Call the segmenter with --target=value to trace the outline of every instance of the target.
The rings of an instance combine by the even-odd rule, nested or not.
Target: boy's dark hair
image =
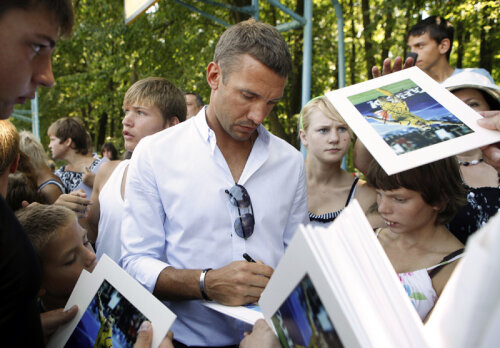
[[[204,104],[201,96],[200,95],[193,92],[186,92],[185,95],[191,95],[195,96],[196,104],[199,108],[200,107],[204,106]]]
[[[420,21],[412,27],[409,31],[408,36],[420,36],[426,33],[434,40],[439,44],[440,44],[442,40],[448,38],[450,42],[450,46],[448,51],[446,53],[446,57],[448,61],[451,53],[453,43],[454,33],[454,29],[452,25],[447,20],[440,16],[431,16]]]
[[[223,73],[223,81],[225,84],[226,79],[239,65],[239,56],[246,54],[251,56],[272,70],[281,77],[288,77],[292,69],[292,65],[291,56],[287,44],[277,29],[270,25],[250,19],[232,26],[225,31],[221,36],[216,46],[213,61],[219,64]]]
[[[0,19],[8,11],[14,9],[21,9],[25,10],[36,9],[45,9],[49,12],[55,15],[59,22],[59,33],[61,36],[70,35],[74,21],[73,8],[71,0],[0,0]]]
[[[69,138],[71,138],[73,144],[72,148],[78,153],[85,155],[91,152],[91,139],[82,121],[77,117],[66,117],[57,120],[49,126],[47,133],[56,137],[60,139],[60,143],[62,143]]]
[[[491,110],[500,110],[500,100],[494,97],[488,93],[482,90],[480,90],[478,91],[482,94],[490,109]]]
[[[22,208],[22,202],[26,201],[29,203],[40,202],[40,198],[37,189],[36,185],[29,179],[27,175],[22,172],[18,172],[11,174],[9,174],[8,178],[7,193],[5,199],[7,203],[14,212]]]
[[[466,190],[462,184],[462,180],[456,158],[450,157],[445,159],[440,160],[415,168],[389,176],[374,159],[371,163],[366,176],[368,183],[376,189],[387,191],[403,188],[419,192],[426,203],[432,206],[443,204],[443,208],[438,212],[436,224],[445,224],[451,221],[460,207],[466,202]]]
[[[163,117],[165,122],[172,117],[177,117],[180,123],[186,119],[187,107],[185,101],[184,93],[167,79],[159,77],[149,77],[135,82],[127,91],[124,97],[123,106],[124,108],[138,102],[143,103],[150,106],[154,106],[158,107]]]

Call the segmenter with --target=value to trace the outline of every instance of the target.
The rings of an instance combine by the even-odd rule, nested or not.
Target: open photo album
[[[333,91],[325,94],[338,112],[372,155],[389,175],[416,167],[466,151],[500,141],[500,132],[485,129],[476,124],[481,116],[417,67],[413,67]]]
[[[65,309],[69,308],[76,304],[78,308],[78,313],[74,319],[57,330],[48,343],[47,348],[108,346],[119,347],[133,347],[141,324],[145,320],[149,320],[153,327],[153,337],[152,346],[157,347],[165,336],[176,317],[168,308],[107,256],[103,255],[92,273],[83,270],[67,303]]]
[[[357,201],[353,200],[328,228],[305,226],[301,226],[294,236],[261,296],[259,303],[263,316],[276,333],[283,347],[417,347],[421,348],[429,346],[424,335],[423,324]],[[246,308],[217,305],[211,308],[249,323],[257,319],[250,312],[247,318],[241,318]]]

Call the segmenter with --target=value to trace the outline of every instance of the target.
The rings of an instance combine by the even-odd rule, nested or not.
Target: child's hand
[[[252,347],[273,348],[280,348],[281,346],[278,339],[274,333],[265,320],[260,319],[255,322],[255,324],[251,333],[245,333],[245,337],[240,343],[240,348]]]
[[[134,348],[150,348],[151,346],[153,333],[151,323],[148,321],[144,321],[141,325],[138,334],[137,339],[134,345]],[[172,342],[173,338],[173,334],[170,330],[160,344],[159,348],[172,348],[174,347]]]
[[[42,330],[46,343],[50,337],[58,328],[60,326],[67,323],[73,319],[76,315],[78,311],[78,307],[75,305],[66,311],[61,308],[61,309],[54,310],[42,313],[40,315]]]
[[[485,111],[479,112],[484,118],[478,120],[478,124],[483,127],[488,129],[500,131],[500,111]],[[483,155],[487,163],[488,163],[500,172],[500,143],[495,143],[480,149],[483,151]]]
[[[86,214],[89,210],[88,206],[93,203],[85,197],[87,197],[86,193],[82,190],[72,191],[70,194],[61,194],[58,198],[53,204],[64,206],[72,210],[77,214],[78,218],[86,217]]]

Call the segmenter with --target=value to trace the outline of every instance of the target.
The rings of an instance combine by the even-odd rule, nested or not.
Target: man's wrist
[[[211,301],[211,300],[208,296],[205,290],[205,280],[206,274],[213,268],[207,268],[202,271],[200,277],[200,291],[203,299],[207,301]]]

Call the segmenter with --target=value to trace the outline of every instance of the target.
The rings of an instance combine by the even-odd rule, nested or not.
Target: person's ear
[[[67,138],[66,140],[62,142],[63,144],[69,147],[71,147],[72,143],[73,143],[71,138]]]
[[[19,161],[20,156],[19,152],[11,164],[9,168],[9,173],[15,173],[17,169]]]
[[[210,62],[207,68],[207,81],[212,90],[216,90],[217,89],[222,77],[221,74],[222,73],[219,64],[212,61],[213,62]]]
[[[303,145],[306,146],[308,145],[306,134],[304,130],[302,129],[300,129],[299,132],[300,139]]]
[[[451,47],[451,43],[449,39],[448,38],[444,38],[440,43],[438,46],[440,54],[446,54],[450,48]]]
[[[164,129],[171,127],[180,123],[179,118],[177,116],[173,116],[166,120],[165,124]]]

